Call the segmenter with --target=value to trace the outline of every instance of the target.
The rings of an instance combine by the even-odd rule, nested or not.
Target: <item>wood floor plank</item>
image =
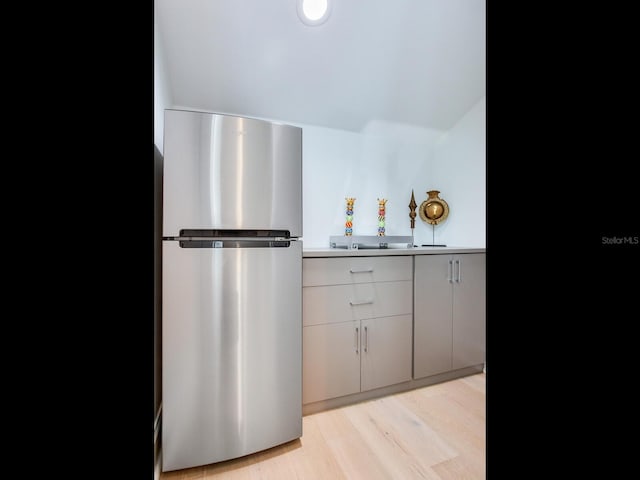
[[[484,479],[486,474],[486,374],[480,373],[466,377],[303,417],[303,436],[298,440],[241,458],[200,467],[161,473],[160,480],[282,480],[421,479],[438,480],[461,479]]]
[[[449,437],[463,439],[479,445],[484,445],[486,434],[486,424],[484,408],[477,408],[471,409],[458,401],[455,395],[449,395],[425,396],[417,389],[416,391],[399,394],[397,398],[426,423],[439,433],[446,433],[445,440]]]
[[[360,479],[381,480],[391,478],[389,473],[374,453],[368,446],[360,433],[345,415],[344,409],[335,409],[319,414],[318,421],[319,428],[325,441],[329,447],[344,475],[348,479]]]
[[[447,390],[446,394],[448,398],[453,399],[475,416],[481,417],[484,421],[486,411],[484,403],[485,393],[475,388],[467,382],[454,382],[447,386]]]
[[[195,467],[193,468],[185,469],[162,473],[160,478],[163,480],[204,480],[204,467]]]
[[[457,458],[450,459],[433,466],[433,470],[438,474],[441,480],[471,480],[481,478],[485,478],[468,467],[465,463],[465,457],[455,457]]]
[[[486,436],[486,423],[484,413],[480,414],[475,411],[471,411],[464,405],[459,403],[457,399],[451,395],[445,395],[447,396],[435,397],[431,403],[432,408],[431,414],[428,418],[433,419],[438,418],[442,423],[433,423],[433,428],[437,430],[438,425],[447,425],[451,438],[456,438],[460,440],[464,440],[479,447],[484,447]]]
[[[457,451],[459,457],[463,457],[463,461],[474,471],[478,478],[483,478],[486,464],[485,458],[486,454],[486,425],[484,412],[481,416],[469,411],[454,398],[446,394],[437,396],[426,396],[417,391],[404,393],[399,397],[399,401],[406,402],[408,407],[437,433],[440,437]]]
[[[355,427],[360,431],[367,444],[384,464],[387,471],[392,472],[392,478],[425,478],[438,479],[430,467],[445,460],[456,456],[457,452],[442,440],[438,434],[394,397],[387,397],[358,405],[346,408],[345,411]]]
[[[297,478],[295,467],[295,463],[290,461],[291,456],[293,451],[300,448],[300,440],[280,446],[278,449],[269,449],[268,451],[256,453],[253,457],[256,460],[247,465],[246,469],[250,480],[256,480],[278,478],[288,478],[292,479]]]
[[[482,374],[473,375],[459,379],[463,383],[479,391],[483,394],[486,394],[486,374],[482,373]]]
[[[302,446],[301,452],[300,465],[297,470],[298,478],[303,479],[329,479],[344,480],[347,478],[343,473],[341,468],[324,438],[318,426],[318,419],[322,420],[323,414],[315,414],[303,417],[303,436],[301,440]]]

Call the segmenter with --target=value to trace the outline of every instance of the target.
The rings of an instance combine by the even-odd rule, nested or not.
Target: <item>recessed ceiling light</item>
[[[319,25],[325,22],[329,16],[330,12],[330,0],[297,0],[297,11],[298,15],[302,21],[304,23],[312,26]]]

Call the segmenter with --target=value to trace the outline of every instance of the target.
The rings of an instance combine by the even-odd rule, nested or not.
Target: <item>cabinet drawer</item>
[[[353,257],[331,258],[303,258],[303,286],[333,285],[388,281],[412,280],[412,260],[410,256],[395,256],[391,257]]]
[[[303,326],[341,322],[346,321],[406,314],[412,314],[412,281],[385,282],[309,287],[303,287]]]

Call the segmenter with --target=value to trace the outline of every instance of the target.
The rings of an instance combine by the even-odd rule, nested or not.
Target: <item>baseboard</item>
[[[423,378],[368,391],[330,399],[307,404],[304,404],[302,410],[303,416],[319,412],[381,397],[443,382],[482,372],[483,370],[483,364],[477,365],[443,373]]]

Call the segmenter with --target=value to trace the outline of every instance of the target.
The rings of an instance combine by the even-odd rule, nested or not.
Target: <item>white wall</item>
[[[329,247],[329,235],[343,235],[345,218],[345,196],[355,197],[353,227],[353,233],[357,235],[377,235],[378,198],[386,198],[386,235],[411,235],[409,208],[412,187],[419,205],[427,178],[431,177],[431,165],[433,158],[433,145],[443,132],[404,125],[373,122],[360,133],[299,124],[303,129],[303,235],[305,248]],[[416,219],[416,230],[421,219]]]
[[[486,97],[484,97],[473,107],[447,132],[435,144],[433,167],[433,176],[427,187],[441,192],[440,197],[448,202],[450,212],[448,219],[440,225],[435,226],[435,243],[456,246],[486,247]],[[421,221],[423,229],[429,229],[428,241],[422,243],[431,243],[431,226]]]
[[[451,211],[446,221],[435,227],[435,243],[453,246],[486,247],[486,193],[486,124],[485,119],[486,101],[485,96],[447,132],[404,125],[372,122],[360,133],[299,124],[303,129],[303,233],[305,248],[328,247],[330,235],[344,235],[345,196],[355,197],[353,234],[377,235],[377,197],[388,198],[386,206],[386,235],[411,235],[409,205],[412,188],[418,207],[427,198],[427,190],[440,190],[440,197],[447,201]],[[433,243],[433,227],[421,220],[418,213],[414,232],[416,245]]]
[[[167,72],[164,57],[164,51],[161,37],[157,23],[156,14],[154,9],[154,143],[163,155],[164,114],[164,108],[172,108],[172,101]]]

